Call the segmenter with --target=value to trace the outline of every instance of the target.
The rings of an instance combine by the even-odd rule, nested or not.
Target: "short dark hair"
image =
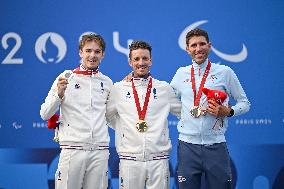
[[[192,30],[187,33],[186,38],[186,43],[187,47],[189,44],[189,40],[194,36],[203,36],[205,37],[207,42],[209,43],[209,37],[207,31],[203,30],[199,28],[196,28]]]
[[[103,52],[105,51],[105,49],[106,45],[104,40],[102,36],[94,33],[89,34],[83,35],[79,43],[79,50],[82,50],[83,48],[86,43],[86,42],[95,41],[100,47]]]
[[[136,40],[138,41],[133,41],[129,46],[129,50],[130,50],[129,54],[129,58],[131,58],[131,52],[134,50],[141,49],[145,49],[149,51],[150,53],[150,58],[151,56],[152,48],[147,42],[140,40]]]

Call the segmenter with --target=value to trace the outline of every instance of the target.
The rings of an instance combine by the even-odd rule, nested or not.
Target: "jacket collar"
[[[202,64],[198,64],[193,60],[192,59],[192,64],[195,69],[199,69],[197,68],[203,69],[204,68],[205,69],[208,63],[208,57]]]

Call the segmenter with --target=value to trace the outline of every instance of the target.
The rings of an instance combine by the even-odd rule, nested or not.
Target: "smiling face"
[[[129,64],[132,68],[134,73],[134,77],[144,78],[148,77],[152,63],[150,51],[148,49],[144,49],[141,48],[134,50],[131,51],[130,56]]]
[[[208,57],[211,47],[211,43],[209,42],[207,42],[206,38],[203,36],[193,36],[188,40],[188,44],[186,48],[186,50],[193,60],[198,64],[202,64]]]
[[[188,41],[188,46],[187,44],[186,50],[188,53],[197,64],[201,64],[208,58],[210,50],[211,50],[211,43],[207,41],[205,37],[203,36],[192,36]]]
[[[90,70],[96,69],[98,66],[100,62],[103,58],[104,57],[104,53],[103,51],[96,41],[92,40],[91,41],[87,41],[81,49],[79,53],[79,57],[80,56],[82,61],[82,65],[86,68]]]

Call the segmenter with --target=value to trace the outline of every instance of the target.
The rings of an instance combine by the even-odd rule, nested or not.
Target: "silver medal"
[[[192,115],[194,118],[198,118],[201,114],[202,112],[199,106],[193,106],[190,110],[191,117]]]
[[[64,75],[65,77],[68,81],[69,82],[73,77],[73,72],[71,71],[68,72],[64,74],[66,75]]]

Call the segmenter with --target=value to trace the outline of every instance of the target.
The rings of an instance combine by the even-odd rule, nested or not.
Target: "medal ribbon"
[[[196,86],[195,84],[194,69],[192,64],[191,71],[191,77],[192,85],[192,89],[194,93],[194,106],[199,106],[200,99],[202,94],[202,90],[204,86],[205,82],[210,70],[211,66],[211,63],[208,59],[208,63],[207,65],[204,73],[199,87],[198,93],[196,96]]]
[[[98,69],[94,70],[80,70],[80,67],[77,68],[72,71],[72,72],[76,74],[88,75],[92,75],[98,73]]]
[[[150,78],[147,88],[146,96],[145,99],[143,107],[143,110],[141,110],[141,108],[138,95],[137,91],[134,85],[133,78],[132,81],[132,86],[135,102],[139,118],[139,120],[144,120],[148,106],[148,104],[149,100],[152,87],[152,78]]]

